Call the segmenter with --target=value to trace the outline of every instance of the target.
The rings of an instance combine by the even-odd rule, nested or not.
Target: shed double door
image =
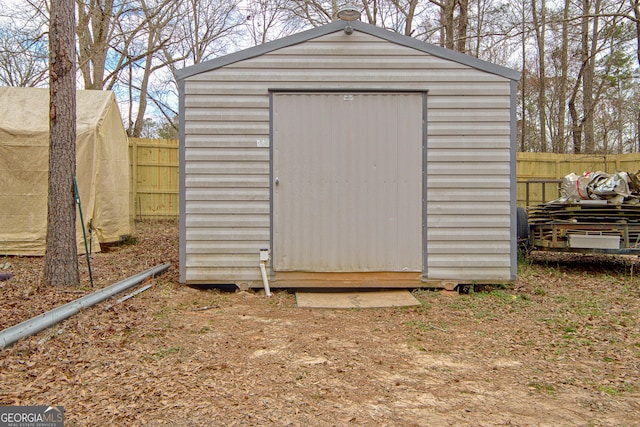
[[[421,272],[423,267],[423,190],[423,95],[416,93],[274,93],[272,99],[273,152],[272,163],[272,266],[274,271],[340,272]]]

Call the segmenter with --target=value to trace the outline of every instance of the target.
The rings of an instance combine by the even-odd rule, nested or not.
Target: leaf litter
[[[227,292],[216,289],[183,286],[178,283],[178,225],[172,221],[137,222],[134,238],[91,255],[95,289],[91,290],[84,258],[79,259],[83,285],[79,289],[49,288],[42,283],[43,258],[33,257],[0,257],[13,277],[0,283],[0,328],[6,328],[159,264],[172,262],[170,270],[141,284],[153,287],[104,311],[119,295],[0,351],[0,405],[63,405],[67,426],[125,425],[130,426],[304,426],[379,425],[418,426],[569,425],[640,426],[640,279],[633,272],[635,258],[534,253],[519,265],[519,277],[516,283],[469,287],[470,293],[453,296],[432,290],[413,291],[421,307],[355,310],[297,309],[293,294],[278,289],[270,299],[261,291]]]

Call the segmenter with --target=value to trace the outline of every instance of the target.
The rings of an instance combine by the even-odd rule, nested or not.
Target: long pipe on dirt
[[[0,348],[4,349],[20,339],[31,335],[41,331],[66,319],[79,312],[81,309],[90,307],[116,294],[126,290],[138,284],[147,278],[152,277],[163,272],[169,268],[172,263],[167,263],[144,271],[112,285],[58,307],[14,326],[8,328],[0,332]]]

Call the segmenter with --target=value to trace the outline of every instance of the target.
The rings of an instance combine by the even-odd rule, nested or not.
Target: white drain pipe
[[[0,332],[0,348],[4,349],[20,339],[31,335],[41,331],[66,319],[77,313],[83,308],[87,308],[100,302],[116,294],[126,290],[136,285],[146,279],[161,273],[168,269],[172,263],[167,263],[144,271],[122,281],[70,302],[28,320],[6,329]]]
[[[266,264],[269,259],[269,250],[264,248],[260,250],[260,268],[264,287],[266,296],[269,297],[272,295],[270,289],[266,269]]]

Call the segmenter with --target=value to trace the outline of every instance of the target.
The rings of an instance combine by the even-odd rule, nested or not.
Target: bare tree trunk
[[[635,18],[636,38],[636,52],[638,64],[640,67],[640,0],[630,0],[631,5],[632,5]]]
[[[521,144],[520,151],[525,152],[527,147],[526,146],[526,87],[527,71],[526,67],[527,63],[526,58],[526,44],[525,11],[525,0],[523,0],[522,7],[522,32],[521,36],[522,56],[522,65],[521,88],[521,107],[522,111],[521,124]]]
[[[455,48],[455,34],[454,23],[455,25],[454,15],[456,0],[444,0],[444,7],[442,10],[442,21],[445,34],[445,47],[452,50]]]
[[[454,26],[455,22],[454,17],[454,13],[457,0],[429,0],[434,4],[440,8],[440,20],[441,26],[440,39],[440,43],[442,46],[452,50],[455,48],[455,30]]]
[[[538,15],[536,0],[532,0],[533,23],[536,34],[536,39],[538,47],[539,77],[538,90],[538,109],[540,136],[540,151],[545,152],[548,150],[547,145],[546,124],[547,120],[546,107],[546,77],[545,70],[546,66],[545,61],[545,37],[546,15],[546,5],[545,0],[541,0],[541,8],[540,15]]]
[[[409,0],[407,6],[408,7],[404,7],[399,0],[393,0],[391,2],[398,12],[399,12],[404,16],[405,26],[404,31],[404,35],[411,36],[413,32],[413,22],[415,15],[416,8],[418,4],[418,0]],[[368,7],[365,0],[365,9],[367,9],[367,15],[369,15]]]
[[[637,114],[636,135],[636,140],[637,144],[636,148],[636,152],[640,152],[640,109]]]
[[[405,27],[404,35],[411,36],[413,31],[413,21],[415,17],[415,11],[419,0],[410,0],[408,9],[406,14]]]
[[[557,128],[558,132],[556,140],[552,142],[554,152],[559,153],[564,153],[566,149],[565,144],[565,125],[567,106],[568,61],[568,24],[570,1],[572,0],[565,0],[563,15],[562,30],[561,59],[561,69],[559,87],[559,95],[558,99],[559,105],[558,124]]]
[[[579,120],[575,103],[575,97],[572,96],[569,102],[569,110],[571,118],[572,124],[572,130],[573,154],[580,154],[582,151],[582,124]]]
[[[50,56],[50,105],[49,120],[50,132],[47,230],[44,280],[47,285],[66,286],[79,286],[76,238],[76,215],[74,185],[74,177],[76,166],[76,133],[75,32],[75,5],[73,0],[52,0],[51,5],[49,38]]]
[[[480,52],[480,48],[483,37],[482,37],[484,22],[484,8],[481,0],[477,0],[476,8],[477,6],[478,15],[476,25],[475,45],[474,56],[479,58]]]
[[[138,106],[138,111],[136,115],[136,118],[132,126],[132,129],[129,129],[128,134],[135,138],[140,138],[141,136],[145,120],[144,114],[145,114],[147,106],[147,95],[150,72],[150,66],[148,65],[152,60],[152,58],[147,58],[147,65],[145,66],[144,75],[141,83],[140,90],[141,95],[139,99]]]
[[[468,0],[458,0],[459,10],[458,20],[457,25],[457,45],[456,49],[460,52],[465,53],[467,52],[467,39],[468,17]]]
[[[571,128],[573,147],[573,151],[576,155],[582,153],[582,137],[584,121],[581,121],[578,115],[576,104],[576,100],[585,67],[585,63],[583,62],[579,71],[579,73],[572,90],[568,105],[570,114],[572,127]]]
[[[367,17],[367,22],[368,22],[373,25],[376,25],[378,13],[378,1],[376,0],[375,0],[367,2],[363,2],[364,6],[364,10]]]
[[[636,52],[638,64],[640,67],[640,0],[630,0],[631,4],[632,4],[635,18],[636,38]],[[640,111],[638,111],[637,116],[637,122],[635,139],[637,143],[635,148],[637,152],[640,152]]]
[[[109,44],[112,36],[111,32],[113,17],[114,0],[93,0],[88,3],[83,0],[76,0],[78,15],[78,25],[76,29],[79,43],[79,65],[84,81],[84,88],[89,89],[102,90],[105,84],[104,79]]]
[[[595,70],[595,55],[597,47],[597,38],[599,25],[600,0],[595,0],[595,5],[593,13],[593,24],[591,32],[591,43],[589,43],[589,22],[591,11],[591,0],[583,0],[582,34],[581,41],[583,63],[585,64],[583,78],[583,103],[584,125],[583,129],[584,135],[585,153],[591,154],[595,152],[594,119],[594,110],[595,106],[593,89]]]

